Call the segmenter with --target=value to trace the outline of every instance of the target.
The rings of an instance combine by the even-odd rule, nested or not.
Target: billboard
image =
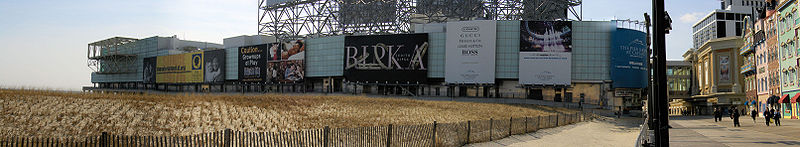
[[[610,52],[611,56],[610,73],[612,81],[612,88],[644,88],[647,84],[647,57],[646,34],[643,32],[635,30],[622,28],[617,28],[612,34],[611,50]]]
[[[263,82],[267,75],[266,76],[267,71],[266,67],[268,58],[276,57],[280,54],[277,54],[279,45],[277,44],[263,44],[261,45],[247,46],[239,48],[238,71],[238,76],[241,82]]]
[[[519,79],[519,83],[523,85],[571,85],[571,64],[572,38],[572,23],[568,21],[522,21],[520,27],[520,36]]]
[[[719,59],[719,78],[720,82],[730,82],[730,69],[729,65],[730,61],[729,60],[729,56],[720,56]]]
[[[204,82],[209,83],[213,83],[224,82],[225,78],[225,67],[226,63],[225,52],[224,50],[213,50],[211,51],[205,51],[203,54],[204,76]]]
[[[427,64],[428,34],[398,34],[394,35],[345,36],[345,52],[343,72],[345,78],[349,81],[373,82],[410,83],[425,82],[427,77],[427,69],[425,64]]]
[[[496,33],[496,21],[463,21],[459,22],[451,22],[447,23],[445,59],[445,81],[448,83],[494,83],[495,77]]]
[[[194,52],[192,53],[178,54],[174,55],[162,56],[157,57],[156,66],[156,83],[203,83],[203,52]]]
[[[305,57],[305,43],[301,40],[296,40],[294,41],[284,42],[280,47],[270,48],[270,54],[267,65],[267,69],[266,74],[267,82],[276,83],[290,83],[304,81],[305,67],[304,61]]]
[[[143,83],[156,83],[156,75],[157,57],[150,57],[148,58],[144,58],[143,61]]]

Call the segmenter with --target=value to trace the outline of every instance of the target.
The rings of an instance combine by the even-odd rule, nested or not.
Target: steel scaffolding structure
[[[276,36],[280,41],[299,39],[307,37],[315,37],[341,35],[356,35],[408,33],[412,32],[412,24],[436,23],[441,22],[464,20],[567,20],[570,13],[578,20],[582,20],[581,10],[576,10],[581,4],[583,0],[259,0],[258,13],[258,34]]]
[[[136,71],[132,68],[124,68],[134,63],[136,55],[127,53],[120,48],[118,48],[122,45],[137,41],[139,39],[120,37],[112,38],[88,44],[87,55],[88,59],[88,67],[98,74],[112,74],[131,73]]]

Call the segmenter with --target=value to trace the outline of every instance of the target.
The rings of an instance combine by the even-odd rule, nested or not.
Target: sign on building
[[[349,81],[392,83],[400,83],[404,84],[409,83],[425,82],[427,77],[427,70],[426,66],[427,62],[428,38],[428,34],[398,34],[394,35],[380,35],[358,36],[345,36],[344,78]]]
[[[519,70],[519,83],[523,85],[571,85],[571,63],[572,41],[572,23],[568,21],[522,21],[520,27],[520,37]]]
[[[447,23],[445,59],[445,81],[448,83],[465,83],[470,84],[483,83],[494,84],[495,76],[496,34],[496,21],[469,21],[451,22]]]

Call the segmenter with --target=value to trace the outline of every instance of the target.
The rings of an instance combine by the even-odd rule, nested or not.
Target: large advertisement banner
[[[150,57],[148,58],[144,58],[143,63],[143,83],[156,83],[156,77],[157,57]]]
[[[719,59],[719,78],[720,82],[730,82],[730,65],[729,56],[720,56]]]
[[[427,78],[427,69],[425,64],[427,63],[428,34],[399,34],[395,35],[345,36],[344,78],[349,81],[373,82],[410,83],[425,82]]]
[[[494,83],[495,77],[496,33],[496,21],[462,21],[460,22],[451,22],[447,23],[447,33],[445,59],[445,81],[448,83]]]
[[[157,58],[156,65],[156,83],[203,83],[203,52],[195,52],[193,53],[189,53],[165,56],[161,56]]]
[[[260,45],[239,47],[239,59],[238,76],[241,82],[263,82],[267,76],[267,69],[264,67],[267,67],[267,59],[269,58],[278,57],[279,47],[281,45],[275,44],[264,44]]]
[[[647,57],[646,34],[645,32],[630,29],[618,28],[612,33],[611,52],[610,50],[611,58],[610,71],[612,82],[612,88],[644,88],[647,84]]]
[[[522,21],[520,29],[520,41],[519,76],[519,83],[523,85],[571,85],[571,64],[572,38],[572,24],[568,21]]]
[[[204,77],[205,75],[204,81],[207,83],[215,83],[224,82],[225,78],[225,67],[226,63],[225,56],[225,50],[214,50],[212,51],[206,51],[203,53],[204,67],[205,65],[204,72]]]
[[[299,82],[304,80],[304,73],[305,66],[304,61],[305,57],[305,43],[301,40],[297,40],[295,41],[285,42],[279,47],[275,47],[273,51],[271,47],[270,53],[272,54],[269,59],[267,66],[267,81],[273,83],[290,83]]]

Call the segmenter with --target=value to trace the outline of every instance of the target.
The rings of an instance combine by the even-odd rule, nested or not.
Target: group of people
[[[765,111],[763,114],[766,120],[766,124],[768,127],[771,122],[770,120],[772,119],[776,126],[780,126],[780,118],[783,117],[779,114],[780,113],[775,111],[775,109],[769,109],[769,111]],[[745,113],[744,109],[739,110],[735,107],[731,107],[728,111],[729,117],[733,120],[734,126],[735,127],[740,127],[739,117],[743,115],[745,115]],[[718,108],[715,108],[713,113],[714,119],[715,122],[722,121],[723,112]],[[750,115],[755,123],[756,123],[756,118],[758,114],[759,113],[755,110],[750,111]]]

